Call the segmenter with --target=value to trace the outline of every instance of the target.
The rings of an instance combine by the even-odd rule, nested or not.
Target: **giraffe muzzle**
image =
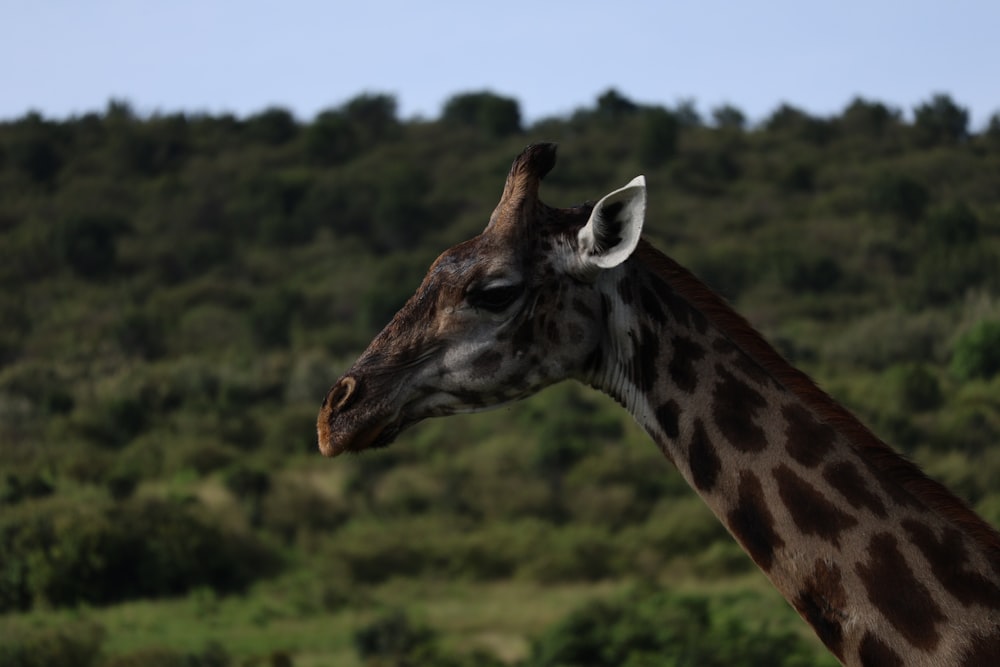
[[[344,376],[330,389],[324,401],[324,407],[334,412],[340,412],[348,408],[356,392],[358,385],[356,380],[350,376]]]
[[[398,414],[381,409],[378,403],[370,407],[360,400],[363,393],[364,381],[346,374],[330,388],[322,405],[317,421],[318,446],[323,455],[330,457],[336,456],[346,451],[356,452],[372,447],[386,446],[399,430],[391,427],[398,422]]]

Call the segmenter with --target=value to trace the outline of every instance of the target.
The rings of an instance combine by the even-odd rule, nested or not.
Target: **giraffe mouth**
[[[351,429],[336,429],[335,418],[328,420],[320,419],[317,430],[319,449],[324,456],[335,457],[345,453],[357,453],[365,450],[383,448],[393,443],[402,431],[416,423],[420,419],[408,419],[398,413],[355,426]]]

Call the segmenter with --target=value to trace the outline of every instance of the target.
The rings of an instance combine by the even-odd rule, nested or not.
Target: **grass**
[[[106,608],[81,608],[74,610],[40,610],[0,617],[8,632],[39,630],[82,621],[97,623],[106,631],[103,653],[107,658],[159,646],[182,652],[198,653],[211,643],[221,644],[236,661],[260,659],[279,651],[289,654],[297,667],[315,667],[334,664],[343,667],[362,667],[353,647],[353,633],[385,611],[398,608],[440,633],[446,650],[464,653],[483,648],[511,665],[529,655],[532,638],[580,606],[594,599],[618,597],[637,582],[625,579],[558,585],[543,585],[520,579],[489,583],[395,579],[375,587],[351,591],[345,599],[324,600],[321,578],[303,568],[273,581],[259,584],[244,596],[217,597],[210,589],[198,589],[185,597],[166,600],[129,602]],[[758,572],[714,581],[690,578],[663,583],[678,592],[717,596],[728,612],[783,628],[791,628],[816,641],[809,630]]]

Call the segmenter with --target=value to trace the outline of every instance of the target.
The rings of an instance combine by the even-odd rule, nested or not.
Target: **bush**
[[[90,667],[97,666],[105,633],[101,626],[91,622],[74,621],[62,624],[57,628],[25,628],[12,625],[0,624],[0,665],[7,667]]]
[[[353,638],[356,651],[367,667],[502,667],[503,663],[493,656],[480,651],[467,655],[452,655],[443,650],[438,640],[438,633],[426,625],[413,620],[402,610],[389,610],[355,631]]]
[[[102,667],[227,667],[232,664],[229,654],[221,644],[211,642],[199,653],[189,653],[167,648],[147,648],[123,655],[114,657],[102,663]]]
[[[925,364],[914,363],[894,367],[890,371],[889,378],[898,398],[900,409],[911,412],[923,412],[936,409],[943,403],[943,397],[939,381]]]
[[[22,505],[4,516],[0,526],[0,549],[5,557],[0,567],[0,610],[28,609],[35,600],[58,606],[86,603],[105,604],[128,599],[175,595],[200,586],[209,586],[221,592],[240,591],[257,578],[275,573],[281,564],[276,553],[251,535],[227,531],[199,517],[190,507],[177,502],[138,500],[116,505],[57,503]]]
[[[819,664],[835,664],[831,656],[824,660],[812,646],[794,632],[773,629],[756,618],[749,622],[736,615],[726,617],[714,609],[710,598],[690,595],[680,595],[654,589],[632,593],[619,600],[593,602],[577,610],[536,639],[525,667],[637,667],[649,665],[670,665],[674,667],[802,667]]]
[[[553,529],[546,537],[544,547],[537,550],[520,569],[520,573],[542,583],[552,583],[572,581],[596,581],[607,577],[614,573],[614,567],[616,551],[615,541],[609,532],[600,528],[583,525],[574,525],[570,524],[557,530]]]
[[[952,348],[951,371],[962,380],[970,380],[978,378],[991,378],[1000,371],[1000,320],[986,320],[978,323],[956,340]]]

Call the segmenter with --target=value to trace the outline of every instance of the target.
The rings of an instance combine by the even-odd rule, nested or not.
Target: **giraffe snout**
[[[324,401],[323,405],[325,409],[335,413],[346,409],[350,404],[356,394],[357,382],[352,376],[344,376],[330,389]]]
[[[317,421],[317,432],[319,449],[326,456],[335,456],[343,451],[345,445],[343,436],[334,425],[339,415],[349,408],[359,394],[357,380],[350,376],[344,376],[331,387],[323,401]]]

